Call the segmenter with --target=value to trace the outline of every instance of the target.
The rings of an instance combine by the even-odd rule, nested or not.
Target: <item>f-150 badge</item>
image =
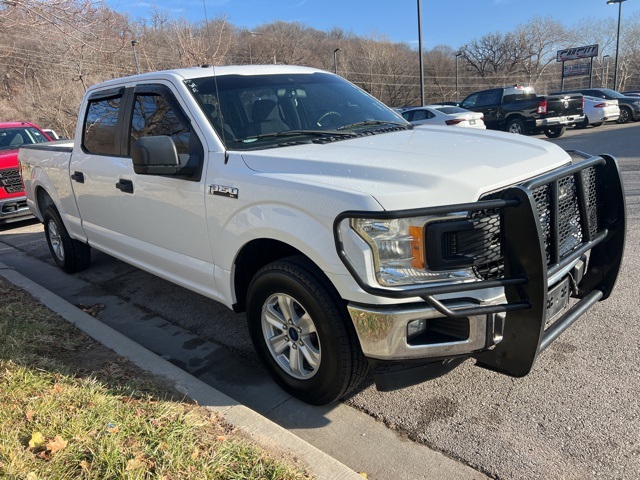
[[[238,198],[239,191],[238,188],[220,185],[209,185],[209,195],[218,195],[236,199]]]

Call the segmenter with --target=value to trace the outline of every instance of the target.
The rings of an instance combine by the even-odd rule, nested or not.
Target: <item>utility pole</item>
[[[418,29],[419,43],[419,57],[420,79],[421,107],[425,105],[425,94],[424,75],[423,56],[422,33],[421,8],[421,0],[417,0]]]

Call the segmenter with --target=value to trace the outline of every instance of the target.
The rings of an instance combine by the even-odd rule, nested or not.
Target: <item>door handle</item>
[[[71,176],[71,179],[79,183],[84,183],[84,176],[82,172],[75,171]]]
[[[133,183],[131,180],[125,180],[121,179],[115,184],[116,188],[126,193],[132,193],[134,192]]]

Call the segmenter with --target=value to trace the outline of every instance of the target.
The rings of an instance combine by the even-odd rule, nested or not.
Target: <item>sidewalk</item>
[[[15,285],[24,289],[50,309],[77,327],[96,340],[120,355],[126,357],[139,367],[152,373],[163,376],[175,383],[175,388],[203,406],[223,415],[227,422],[246,433],[257,444],[270,451],[279,450],[302,461],[307,467],[310,473],[320,480],[362,479],[363,477],[320,450],[269,420],[158,356],[79,309],[73,305],[22,275],[12,268],[0,262],[0,275]]]

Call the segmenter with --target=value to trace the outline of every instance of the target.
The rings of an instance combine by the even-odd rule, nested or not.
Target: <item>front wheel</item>
[[[544,134],[549,138],[558,138],[562,136],[565,132],[566,131],[566,127],[562,126],[564,127],[560,127],[546,128],[544,130]]]
[[[309,404],[322,405],[336,401],[359,385],[367,371],[367,362],[360,348],[344,302],[315,266],[302,257],[291,257],[267,265],[256,274],[249,287],[247,303],[247,320],[253,344],[259,356],[278,385],[293,396]]]
[[[71,274],[84,269],[88,267],[90,262],[90,247],[86,244],[71,238],[66,229],[56,209],[49,205],[43,212],[45,235],[48,246],[55,262],[64,272]]]

